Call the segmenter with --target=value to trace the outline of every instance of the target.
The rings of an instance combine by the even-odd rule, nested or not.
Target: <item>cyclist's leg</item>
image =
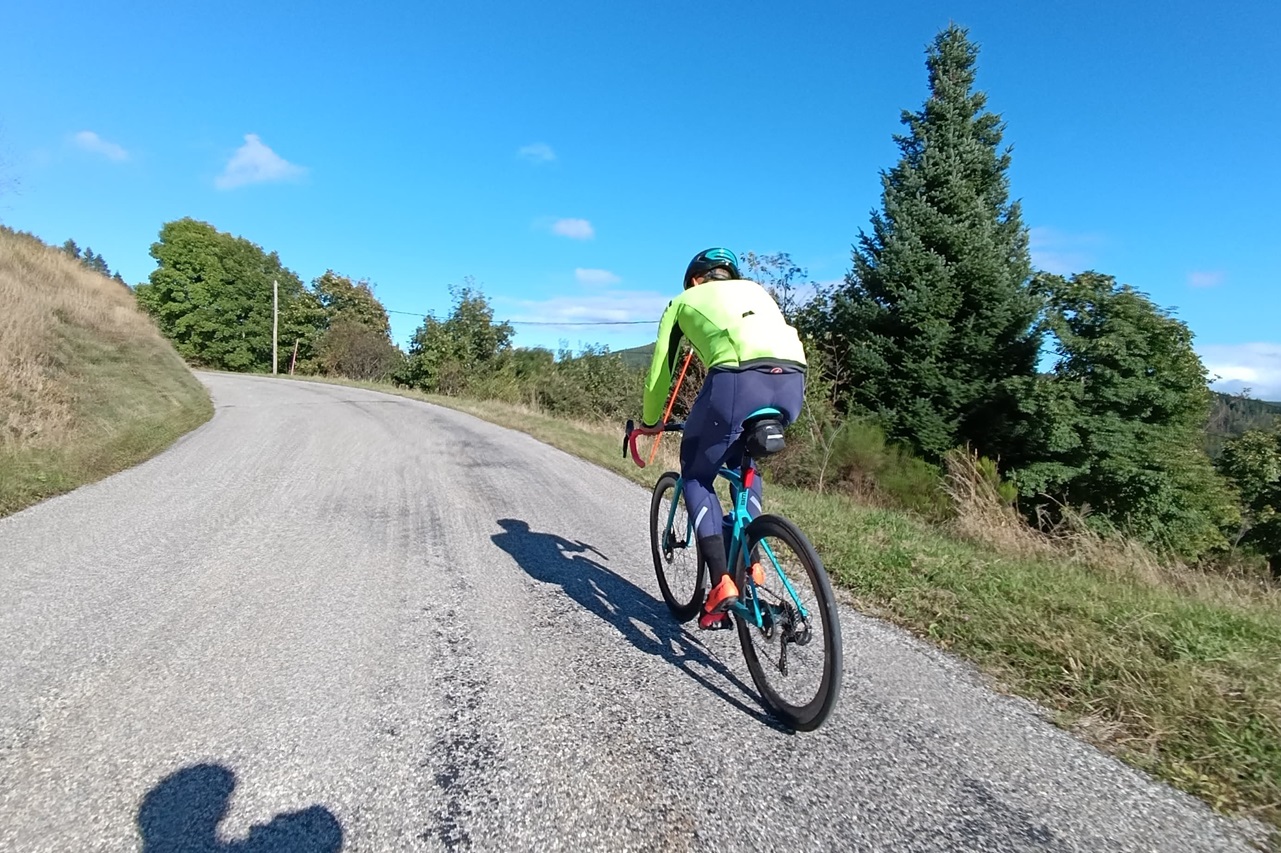
[[[728,373],[711,371],[687,418],[681,446],[681,464],[687,510],[694,522],[696,539],[709,568],[711,584],[715,586],[726,572],[727,562],[721,528],[723,510],[715,491],[715,480],[731,442],[732,423],[727,410],[732,404],[733,386]]]
[[[778,408],[790,424],[799,414],[803,403],[804,374],[797,372],[774,373],[768,369],[730,371],[713,369],[709,375],[687,419],[681,450],[682,471],[688,513],[695,521],[696,538],[709,568],[713,589],[728,570],[722,527],[723,511],[714,489],[715,478],[722,465],[737,466],[742,460],[741,425],[752,413],[766,407]],[[748,511],[754,518],[762,512],[762,481],[758,476],[752,485]]]

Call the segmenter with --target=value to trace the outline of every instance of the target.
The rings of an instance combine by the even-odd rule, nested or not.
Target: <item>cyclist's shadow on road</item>
[[[571,599],[618,630],[637,649],[664,659],[737,709],[780,731],[789,731],[761,709],[750,705],[698,671],[694,664],[710,669],[746,698],[757,702],[756,697],[736,675],[675,621],[664,603],[584,554],[591,550],[604,559],[608,559],[593,547],[552,533],[533,532],[524,520],[505,518],[497,521],[505,532],[492,535],[492,541],[511,556],[534,579],[559,585]],[[653,636],[640,629],[637,621],[649,628]]]
[[[298,811],[277,815],[267,825],[254,825],[244,840],[221,841],[216,830],[229,809],[235,782],[234,771],[217,764],[200,764],[184,768],[169,775],[148,792],[138,812],[137,823],[143,843],[142,853],[337,853],[342,847],[345,833],[334,814],[320,805]]]

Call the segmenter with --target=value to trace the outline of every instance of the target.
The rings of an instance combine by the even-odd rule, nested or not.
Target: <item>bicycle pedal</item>
[[[717,621],[706,624],[701,616],[698,622],[700,630],[709,631],[728,630],[733,628],[733,621],[728,614],[721,614]]]

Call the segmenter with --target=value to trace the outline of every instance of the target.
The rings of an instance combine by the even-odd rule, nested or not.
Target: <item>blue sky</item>
[[[978,83],[1007,124],[1013,195],[1022,201],[1037,264],[1056,273],[1094,268],[1141,288],[1189,324],[1210,370],[1263,396],[1281,400],[1281,110],[1281,2],[1013,2],[618,2],[277,4],[73,3],[44,0],[10,7],[0,59],[0,161],[17,190],[0,196],[0,221],[57,243],[70,237],[100,253],[133,284],[155,267],[147,252],[163,221],[191,215],[273,250],[306,281],[329,269],[371,281],[389,310],[416,312],[448,309],[448,285],[473,275],[501,317],[515,321],[656,320],[693,253],[710,245],[791,254],[818,281],[837,281],[849,267],[850,247],[879,200],[879,171],[894,164],[900,110],[918,108],[926,95],[924,47],[951,20],[967,27],[981,47]],[[631,346],[652,338],[655,326],[518,326],[518,344]],[[392,333],[405,341],[420,320],[395,313]]]

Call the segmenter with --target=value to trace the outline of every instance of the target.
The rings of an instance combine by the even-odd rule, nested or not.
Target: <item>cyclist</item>
[[[694,523],[698,549],[709,568],[712,585],[698,623],[704,629],[728,626],[726,613],[738,600],[739,590],[728,571],[722,508],[713,486],[720,467],[739,465],[743,451],[742,428],[744,420],[764,407],[780,409],[785,425],[794,421],[800,413],[804,394],[806,359],[797,331],[788,324],[772,296],[761,284],[741,278],[735,253],[720,247],[700,252],[689,264],[684,277],[684,292],[669,303],[662,317],[644,394],[643,423],[648,427],[658,425],[679,353],[679,342],[684,336],[708,370],[707,378],[687,418],[680,454],[687,510]],[[753,517],[761,512],[761,478],[756,477],[749,502]]]

